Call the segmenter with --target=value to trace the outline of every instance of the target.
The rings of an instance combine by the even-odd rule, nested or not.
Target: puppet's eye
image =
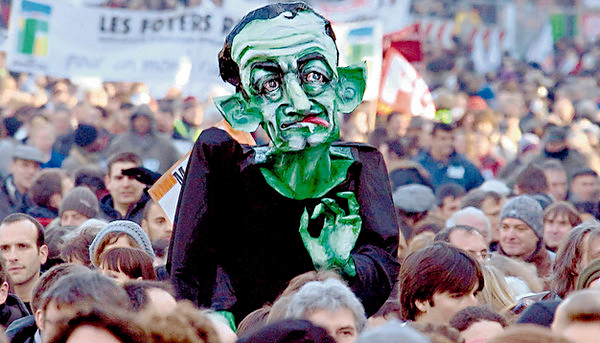
[[[280,88],[280,84],[279,80],[275,79],[268,79],[270,80],[266,80],[262,85],[262,91],[268,93],[268,92],[272,92]]]
[[[311,83],[323,83],[327,81],[327,79],[323,74],[313,71],[309,72],[305,75],[305,81]]]

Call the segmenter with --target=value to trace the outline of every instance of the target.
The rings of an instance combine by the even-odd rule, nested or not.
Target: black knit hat
[[[74,141],[78,146],[83,147],[87,146],[93,143],[96,139],[98,135],[97,129],[93,126],[85,124],[79,124],[78,128],[74,131]]]

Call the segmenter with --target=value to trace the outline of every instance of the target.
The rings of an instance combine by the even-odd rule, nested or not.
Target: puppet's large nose
[[[287,73],[284,78],[286,93],[293,111],[301,114],[309,111],[311,107],[311,103],[299,82],[296,75],[291,73]]]

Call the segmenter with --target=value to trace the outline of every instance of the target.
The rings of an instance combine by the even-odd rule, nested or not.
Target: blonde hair
[[[433,243],[436,234],[430,231],[425,231],[421,233],[412,238],[408,246],[408,250],[406,254],[407,255],[417,250],[419,250]]]
[[[504,275],[500,270],[493,266],[482,263],[481,268],[485,283],[483,288],[477,295],[477,299],[481,305],[487,305],[489,308],[498,313],[504,313],[515,305],[515,300],[512,296],[508,285],[504,277]]]

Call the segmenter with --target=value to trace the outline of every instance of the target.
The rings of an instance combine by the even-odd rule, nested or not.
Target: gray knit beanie
[[[146,251],[154,260],[155,256],[150,239],[144,230],[135,222],[127,220],[117,220],[111,222],[96,235],[89,248],[90,260],[94,262],[94,256],[100,243],[108,233],[115,232],[122,232],[130,236],[138,243],[142,250]]]
[[[62,216],[63,212],[69,210],[73,210],[82,214],[88,218],[93,218],[97,216],[99,212],[99,203],[94,193],[88,188],[84,186],[78,186],[68,192],[62,202],[59,211],[59,216]]]
[[[504,205],[500,213],[500,222],[505,218],[514,218],[524,221],[541,240],[543,237],[543,209],[537,201],[527,195],[523,195],[511,199]]]

